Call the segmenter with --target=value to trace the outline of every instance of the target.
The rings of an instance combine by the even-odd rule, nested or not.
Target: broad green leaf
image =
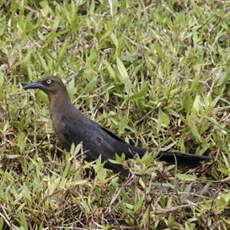
[[[194,109],[191,111],[199,112],[201,108],[201,99],[200,95],[196,95],[195,100],[194,100],[192,109]]]
[[[118,48],[119,44],[118,40],[115,34],[113,33],[111,33],[110,37],[116,47]]]
[[[197,177],[193,175],[181,174],[176,174],[176,177],[181,180],[188,181],[193,181],[197,180]]]
[[[118,75],[121,82],[125,85],[126,92],[129,96],[131,92],[131,89],[132,85],[130,80],[126,69],[122,61],[117,57],[117,65],[119,73],[119,75]]]
[[[95,165],[94,163],[93,167],[96,173],[97,180],[102,184],[104,184],[106,181],[106,170],[103,165],[101,158],[101,156],[95,161]]]
[[[26,137],[25,133],[21,131],[21,133],[20,131],[17,137],[17,144],[19,148],[21,153],[24,151],[26,144]]]
[[[218,87],[230,81],[230,71],[227,71],[227,72],[219,74],[218,79],[217,77],[217,82],[216,86]]]
[[[111,65],[107,60],[104,60],[104,64],[105,64],[108,71],[110,75],[113,79],[116,79],[116,74]]]
[[[168,115],[161,110],[159,110],[159,115],[158,120],[160,120],[160,124],[164,127],[167,128],[168,127],[170,123],[170,119]]]
[[[16,159],[22,156],[18,154],[8,154],[5,156],[9,159]]]
[[[187,113],[191,111],[193,104],[193,99],[191,95],[190,96],[190,92],[189,94],[188,92],[184,94],[183,97],[182,101],[183,107]]]
[[[195,119],[195,117],[193,116],[188,116],[187,119],[187,123],[189,127],[189,128],[193,135],[196,140],[196,141],[201,142],[202,142],[202,138],[196,126]]]
[[[4,81],[4,76],[1,70],[0,71],[0,87],[3,85]]]

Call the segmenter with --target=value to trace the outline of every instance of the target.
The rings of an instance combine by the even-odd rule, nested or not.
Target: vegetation
[[[204,0],[169,0],[165,1],[137,0],[103,0],[41,1],[37,0],[11,1],[1,0],[0,5],[0,172],[0,229],[188,229],[229,229],[230,203],[230,137],[229,133],[230,123],[230,6],[228,1]],[[86,116],[90,117],[119,135],[129,143],[158,150],[172,150],[209,155],[214,160],[194,169],[182,169],[155,161],[153,155],[147,154],[141,159],[137,158],[124,163],[135,173],[131,178],[123,178],[103,168],[100,159],[92,163],[83,162],[80,146],[73,147],[71,152],[63,152],[57,146],[50,122],[46,96],[41,92],[30,92],[22,90],[22,84],[30,82],[52,74],[59,75],[66,81],[72,100]]]

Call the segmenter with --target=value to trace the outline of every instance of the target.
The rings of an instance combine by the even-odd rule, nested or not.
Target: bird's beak
[[[29,89],[34,89],[38,88],[39,89],[43,89],[44,87],[42,83],[38,81],[39,82],[33,82],[27,85],[23,86],[23,89],[26,89],[24,90]]]

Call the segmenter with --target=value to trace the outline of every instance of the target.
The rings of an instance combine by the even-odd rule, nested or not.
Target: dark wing
[[[86,158],[86,160],[90,161],[94,161],[100,156],[106,167],[113,170],[115,172],[119,172],[126,176],[129,174],[129,171],[123,168],[123,166],[118,164],[114,164],[109,161],[109,159],[115,159],[115,153],[122,153],[130,150],[126,147],[128,144],[124,142],[114,134],[100,126],[96,123],[86,118],[80,120],[76,120],[68,119],[67,117],[63,116],[61,120],[62,128],[61,132],[64,139],[65,144],[70,148],[72,143],[76,144],[82,143]]]
[[[122,140],[122,139],[107,129],[102,126],[101,126],[98,124],[97,124],[100,128],[106,132],[112,137],[118,140],[119,141],[126,143]]]
[[[87,118],[83,117],[79,119],[70,119],[64,115],[61,120],[62,126],[62,132],[65,138],[66,142],[70,147],[72,143],[78,144],[82,142],[85,150],[89,150],[92,152],[94,160],[100,155],[106,159],[114,159],[116,153],[119,154],[125,153],[128,159],[129,158],[133,157],[135,153],[142,153],[147,151],[144,149],[140,148],[130,145],[114,134],[110,131],[101,126],[95,122]]]

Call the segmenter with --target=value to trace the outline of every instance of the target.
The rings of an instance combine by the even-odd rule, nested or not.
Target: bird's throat
[[[58,91],[58,93],[50,95],[47,96],[49,97],[50,109],[51,113],[58,110],[63,109],[63,107],[67,104],[71,103],[71,102],[70,98],[68,94],[63,92],[59,93]]]

